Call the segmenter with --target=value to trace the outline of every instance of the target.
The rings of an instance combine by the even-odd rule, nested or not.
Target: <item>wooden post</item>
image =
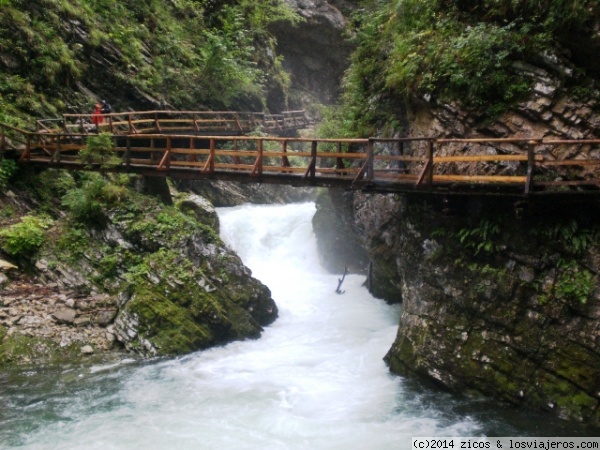
[[[285,141],[282,141],[282,154],[283,152],[282,161],[282,167],[290,167],[291,165],[288,158],[287,153],[287,145],[288,141],[287,140],[283,140]]]
[[[527,167],[527,173],[524,193],[528,195],[532,187],[533,179],[533,174],[535,162],[535,145],[533,141],[532,141],[527,144],[527,152],[528,156]]]
[[[216,140],[213,138],[211,138],[210,143],[209,167],[208,167],[210,174],[214,173],[215,163],[216,144]]]
[[[430,186],[432,185],[433,181],[433,169],[434,145],[434,141],[430,139],[428,142],[427,152],[428,168],[426,176],[426,183]]]
[[[336,169],[344,169],[345,167],[343,160],[343,158],[338,156],[337,158],[336,156]],[[338,141],[337,146],[337,153],[340,154],[342,153],[342,143]],[[345,175],[345,172],[338,172],[338,175]]]
[[[367,146],[367,154],[366,177],[368,181],[373,181],[374,177],[374,155],[373,142],[371,138],[369,138]]]
[[[310,177],[313,181],[316,175],[316,170],[317,148],[317,142],[318,141],[314,140],[311,143],[311,154],[310,173]]]
[[[263,170],[263,153],[264,149],[263,144],[263,139],[259,139],[258,144],[258,148],[257,169],[257,173],[259,177],[262,176]]]
[[[128,136],[126,139],[126,144],[125,163],[127,168],[129,168],[131,164],[131,144],[130,139]]]

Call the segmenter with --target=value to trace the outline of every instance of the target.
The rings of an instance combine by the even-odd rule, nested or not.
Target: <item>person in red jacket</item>
[[[94,108],[94,110],[92,114],[92,123],[96,125],[96,130],[98,130],[100,125],[103,123],[103,116],[101,110],[101,106],[100,104],[96,104]]]

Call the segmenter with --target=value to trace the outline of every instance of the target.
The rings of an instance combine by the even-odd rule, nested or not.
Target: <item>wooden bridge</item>
[[[0,151],[24,164],[78,170],[102,170],[189,179],[216,179],[263,183],[275,183],[299,186],[332,186],[376,192],[467,193],[498,195],[527,196],[546,194],[600,194],[600,140],[516,139],[458,139],[408,138],[328,139],[275,136],[243,136],[242,132],[254,127],[251,116],[244,118],[238,113],[221,113],[223,120],[196,112],[173,113],[149,112],[110,115],[97,130],[87,119],[89,115],[66,115],[57,126],[50,126],[50,121],[38,121],[38,131],[28,131],[0,124]],[[91,133],[109,131],[114,153],[119,158],[116,164],[82,161],[78,154],[86,145]],[[301,127],[300,119],[292,115],[267,121],[261,120],[267,130]]]
[[[94,114],[64,114],[61,118],[36,120],[36,130],[43,133],[64,134],[80,133],[89,134],[100,132],[107,132],[117,135],[159,133],[169,134],[176,133],[185,133],[223,135],[244,135],[254,132],[262,132],[272,135],[294,135],[298,130],[309,126],[312,122],[305,116],[305,110],[285,111],[280,114],[271,114],[252,112],[216,111],[177,111],[155,110],[157,111],[128,112],[101,114],[101,124],[94,124]]]

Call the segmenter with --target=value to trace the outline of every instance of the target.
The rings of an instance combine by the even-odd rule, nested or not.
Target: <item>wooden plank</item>
[[[521,183],[521,184],[526,182],[526,176],[509,176],[487,175],[437,175],[433,174],[433,181],[441,181],[464,182],[477,182],[500,183]]]
[[[263,166],[263,171],[272,172],[282,172],[299,173],[303,173],[307,170],[306,169],[305,167],[292,167],[270,166]]]
[[[170,163],[171,166],[188,167],[205,167],[207,162],[208,161],[183,161],[171,160]]]
[[[511,161],[528,161],[528,155],[461,155],[457,156],[435,156],[433,163],[464,162],[488,162]],[[540,155],[537,155],[536,160],[541,162],[544,158]]]
[[[375,155],[374,159],[376,160],[374,161],[397,161],[418,162],[423,162],[425,161],[425,157],[412,156],[396,155]]]
[[[56,150],[59,146],[62,151],[77,151],[82,149],[86,147],[85,145],[75,144],[60,144],[60,146],[56,144],[32,144],[31,147],[32,150],[37,149],[46,149],[50,151]]]
[[[353,174],[357,174],[359,173],[361,169],[359,168],[316,168],[316,172],[321,173],[327,174],[331,173],[338,174],[344,173]]]
[[[245,164],[221,163],[215,162],[215,169],[219,168],[220,169],[235,169],[244,170],[250,172],[251,172],[254,166],[255,165]]]
[[[355,153],[333,152],[318,152],[317,155],[318,158],[335,158],[358,159],[366,159],[367,157],[366,153]],[[290,155],[294,155],[291,152]]]
[[[435,142],[440,144],[451,143],[471,143],[475,144],[480,143],[480,144],[497,143],[531,143],[538,144],[542,143],[540,139],[520,138],[446,138],[444,139],[435,139]]]
[[[545,160],[538,165],[545,166],[587,166],[600,165],[600,159],[588,159],[584,160],[571,160],[549,161]]]
[[[387,181],[392,180],[410,180],[415,181],[418,179],[418,175],[416,174],[389,173],[385,173],[381,174],[377,171],[376,170],[375,176],[375,180],[382,179]]]
[[[596,185],[600,185],[600,180],[593,180],[569,180],[547,181],[536,181],[536,186],[540,185],[541,186],[550,186],[554,187],[567,186],[575,186]]]

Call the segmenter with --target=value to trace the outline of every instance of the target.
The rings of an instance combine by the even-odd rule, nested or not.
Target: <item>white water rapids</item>
[[[360,276],[346,276],[342,296],[335,293],[339,276],[325,273],[319,266],[311,223],[315,208],[313,203],[278,206],[244,206],[219,210],[223,239],[235,249],[256,277],[269,287],[279,309],[279,317],[258,340],[243,341],[178,358],[142,363],[128,360],[112,365],[62,367],[10,373],[0,383],[0,448],[53,449],[327,449],[410,449],[411,436],[454,435],[471,436],[489,433],[508,437],[518,432],[542,435],[535,419],[529,426],[520,418],[516,429],[494,404],[455,399],[450,395],[426,389],[390,374],[382,359],[396,335],[400,307],[370,297]]]

